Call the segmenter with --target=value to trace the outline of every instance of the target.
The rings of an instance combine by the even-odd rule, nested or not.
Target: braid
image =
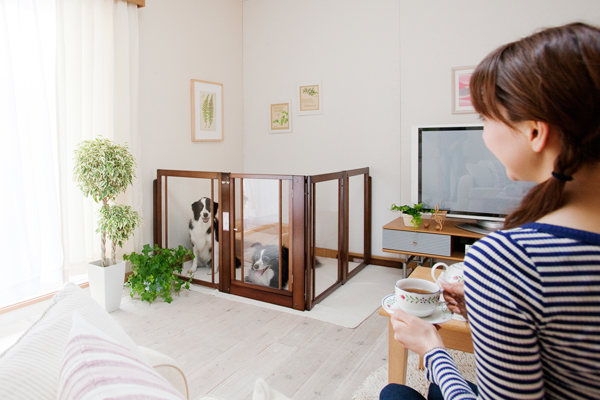
[[[578,170],[582,163],[582,157],[579,155],[581,147],[569,142],[569,144],[563,143],[562,146],[563,151],[557,158],[554,165],[553,177],[538,185],[532,188],[522,201],[521,206],[505,218],[504,229],[510,229],[526,223],[535,221],[540,218],[558,209],[564,205],[565,201],[564,189],[566,182],[572,180],[572,175]],[[561,140],[565,139],[568,135],[560,135]]]
[[[509,229],[517,227],[528,222],[532,222],[553,211],[561,207],[564,203],[564,190],[565,182],[555,178],[551,178],[539,184],[531,189],[523,199],[520,207],[505,218],[504,229]]]

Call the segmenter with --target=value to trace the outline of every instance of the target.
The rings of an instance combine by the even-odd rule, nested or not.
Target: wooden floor
[[[353,393],[370,373],[387,362],[387,319],[378,315],[377,310],[354,330],[301,316],[220,298],[207,294],[184,290],[170,305],[160,300],[152,304],[124,297],[120,310],[110,313],[138,345],[151,348],[175,358],[186,374],[190,390],[190,399],[196,399],[202,395],[211,394],[229,400],[251,399],[255,380],[260,377],[266,380],[271,387],[294,399],[302,400],[319,399],[351,399]]]

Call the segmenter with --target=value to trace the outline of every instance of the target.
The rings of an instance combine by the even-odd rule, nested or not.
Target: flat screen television
[[[462,218],[475,220],[476,224],[458,224],[459,228],[484,234],[500,228],[505,217],[520,204],[523,197],[536,183],[512,181],[506,174],[505,168],[495,156],[487,149],[482,138],[483,124],[465,124],[463,125],[443,125],[413,126],[411,141],[411,199],[412,203],[423,203],[424,207],[433,209],[437,204],[440,210],[448,211],[447,217]]]

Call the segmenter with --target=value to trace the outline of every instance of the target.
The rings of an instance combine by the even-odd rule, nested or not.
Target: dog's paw
[[[194,274],[196,272],[197,268],[197,264],[192,264],[192,265],[188,271],[186,272],[190,275]]]

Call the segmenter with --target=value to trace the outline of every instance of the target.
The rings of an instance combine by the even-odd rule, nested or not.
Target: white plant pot
[[[410,227],[412,227],[416,229],[420,227],[424,227],[424,223],[430,222],[428,223],[431,224],[432,220],[432,213],[421,213],[422,224],[421,222],[418,227],[415,227],[412,222],[412,216],[407,214],[402,213],[403,223],[404,221],[405,226]]]
[[[120,304],[123,292],[124,281],[125,273],[126,261],[122,261],[107,267],[101,267],[101,261],[96,261],[88,264],[88,275],[91,297],[103,308],[108,312],[114,311],[120,308]]]
[[[412,217],[411,215],[405,214],[403,213],[402,215],[403,221],[406,226],[414,226],[411,221],[412,221]]]

